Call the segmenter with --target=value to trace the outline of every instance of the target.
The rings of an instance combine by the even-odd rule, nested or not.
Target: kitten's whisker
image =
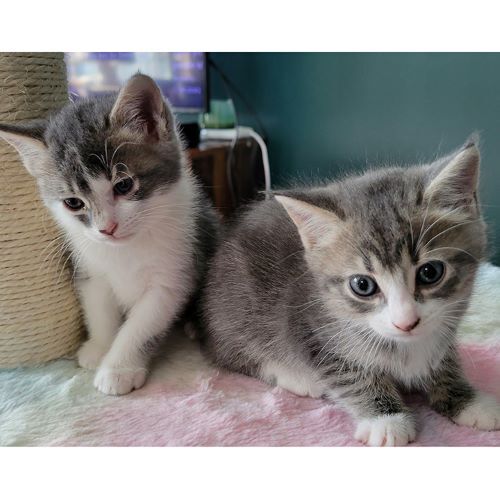
[[[462,207],[456,207],[456,208],[446,213],[441,216],[426,228],[426,229],[423,233],[419,241],[421,242],[417,245],[416,254],[420,248],[423,239],[428,232],[433,226],[444,218],[449,216],[453,213],[460,209],[461,211]]]
[[[91,157],[93,156],[96,157],[104,168],[106,168],[107,167],[104,161],[103,160],[102,156],[100,156],[94,153],[92,153],[88,156]],[[54,180],[56,177],[57,176],[54,176]],[[57,180],[59,180],[58,178]]]
[[[433,241],[440,236],[458,227],[460,227],[464,225],[478,222],[477,220],[473,220],[471,221],[467,221],[459,223],[447,228],[436,235],[427,242],[423,247],[424,249]]]
[[[65,248],[64,252],[61,252],[61,253],[58,260],[56,264],[56,269],[60,269],[61,258],[62,259],[68,254],[66,253],[69,246],[69,244],[67,248]],[[64,269],[65,263],[66,263],[68,259],[65,260],[62,269]],[[69,257],[71,257],[71,253],[75,250],[73,250],[69,252]],[[57,282],[59,285],[60,279]]]
[[[272,264],[276,267],[283,263],[284,262],[291,257],[304,252],[304,251],[302,248],[288,255],[284,258]]]
[[[114,157],[121,147],[128,144],[134,145],[138,145],[139,144],[134,142],[128,141],[126,141],[121,143],[115,148],[110,161],[111,166],[113,166]]]
[[[188,205],[182,205],[167,204],[163,205],[159,205],[152,207],[148,207],[144,209],[138,211],[137,214],[142,214],[146,213],[155,212],[158,210],[165,209],[169,209],[168,213],[172,212],[177,213],[172,209],[180,209],[176,212],[179,213],[185,213],[186,209],[188,209],[191,207]]]
[[[337,335],[341,335],[344,330],[348,327],[350,323],[348,323],[340,333],[335,333],[332,335],[331,335],[329,339],[323,346],[316,356],[318,359],[322,352],[328,345]],[[323,358],[318,362],[317,367],[318,369],[324,359],[325,358]]]
[[[449,249],[450,250],[454,250],[465,253],[475,260],[476,262],[480,262],[480,260],[465,250],[455,247],[438,247],[433,249],[429,250],[422,254],[422,255],[426,255],[432,252],[438,251],[441,250],[445,250]]]
[[[67,268],[66,266],[69,260],[72,258],[73,252],[70,252],[63,264],[61,268],[61,270],[58,277],[57,284],[61,284],[60,283],[62,276],[66,270]]]
[[[61,234],[52,240],[50,240],[40,253],[40,256],[43,256],[46,251],[54,244],[58,245],[61,243],[61,239],[66,237],[64,236],[66,235]],[[50,251],[49,254],[51,253]]]
[[[363,348],[367,339],[374,335],[373,330],[369,327],[359,327],[352,333],[354,334],[348,333],[349,337],[341,338],[337,345],[339,349],[339,353],[344,357],[349,358],[352,353],[357,350]],[[346,351],[347,348],[350,351]]]
[[[50,257],[49,267],[50,267],[56,255],[59,255],[59,252],[63,252],[68,245],[69,245],[69,241],[65,239],[62,241],[58,240],[54,240],[50,243],[56,243],[55,247],[50,250],[50,251],[41,262],[37,272],[37,274],[40,274],[40,271],[43,265],[47,264]],[[42,255],[47,250],[47,246],[46,249],[40,254]]]
[[[55,249],[55,252],[51,252],[51,254],[47,257],[47,261],[50,255],[51,256],[50,260],[48,264],[48,267],[52,266],[53,262],[56,257],[58,257],[58,261],[55,267],[57,271],[59,268],[59,262],[61,258],[63,258],[67,251],[70,246],[70,241],[63,243],[63,245]]]
[[[347,323],[340,331],[334,333],[325,344],[317,355],[316,357],[320,357],[319,356],[324,349],[328,346],[331,341],[335,339],[338,341],[337,346],[342,345],[342,336],[344,332],[352,326],[352,324],[351,323]],[[322,364],[328,357],[331,353],[332,352],[327,350],[326,354],[321,359],[317,364],[317,368],[319,368]]]
[[[311,330],[311,333],[315,333],[323,329],[328,328],[334,325],[336,325],[340,323],[352,322],[354,320],[348,319],[340,319],[335,321],[334,321],[321,326],[313,330]]]
[[[41,261],[36,273],[38,277],[48,271],[47,270],[51,265],[54,258],[59,255],[59,248],[57,247],[54,253],[54,249],[44,260]],[[47,260],[50,258],[50,262],[49,262],[47,266]],[[51,255],[53,255],[51,259]]]
[[[449,326],[445,323],[443,326],[443,330],[440,332],[445,336],[450,338],[450,340],[455,341],[456,337],[454,334],[455,330],[450,328],[450,326]],[[462,350],[461,352],[465,352],[469,359],[472,365],[474,370],[476,369],[476,366],[474,361],[470,355],[467,350],[463,349]]]
[[[131,175],[126,171],[122,172],[119,170],[115,171],[113,168],[112,177],[112,181],[115,182],[116,180],[121,181],[121,180],[129,178],[130,179],[134,182],[134,177]]]
[[[76,252],[76,257],[73,263],[73,268],[74,266],[73,272],[71,277],[71,281],[74,281],[75,277],[76,274],[82,261],[84,255],[87,251],[91,244],[89,240],[86,245],[84,244],[81,249]]]
[[[129,174],[129,168],[126,164],[122,162],[119,162],[113,165],[113,172],[114,174],[119,173],[124,173],[122,174],[129,176],[127,177],[133,178],[133,176]],[[120,166],[123,166],[123,171],[120,169],[118,169],[116,168]]]
[[[108,138],[106,137],[104,141],[105,158],[105,162],[106,166],[110,167],[109,163],[108,162],[108,153],[107,146]]]
[[[447,304],[446,304],[441,308],[437,310],[426,318],[422,323],[422,326],[426,325],[431,321],[437,316],[447,312],[451,312],[449,309],[451,306],[462,303],[468,301],[468,299],[458,299],[460,300],[453,301]],[[461,308],[459,311],[463,311]]]
[[[417,248],[419,248],[423,230],[424,230],[425,224],[432,198],[434,194],[435,193],[431,193],[430,199],[428,201],[426,209],[423,220],[421,225],[420,230],[419,236],[417,240]]]
[[[351,363],[351,357],[353,353],[360,350],[364,345],[366,340],[371,338],[373,335],[373,331],[370,327],[366,327],[360,331],[359,335],[356,335],[356,340],[350,344],[351,346],[350,350],[341,354],[342,358],[344,358],[344,361],[340,368],[340,371],[343,371],[344,367],[347,362]],[[346,344],[349,346],[349,343]]]
[[[287,308],[296,309],[298,310],[293,312],[296,313],[301,313],[316,304],[322,302],[322,298],[317,298],[315,299],[307,302],[300,305],[295,306],[295,305],[286,306]]]
[[[371,347],[367,353],[366,357],[366,361],[368,364],[368,366],[372,366],[376,355],[377,353],[377,348],[376,348],[374,347],[379,345],[382,339],[381,335],[377,335],[373,336],[375,340],[373,343],[373,346],[370,342]],[[372,352],[373,354],[373,359],[372,356]]]
[[[386,339],[381,336],[380,337],[375,347],[375,351],[373,354],[372,363],[370,364],[375,365],[376,360],[380,353],[380,351],[383,347],[386,341]]]

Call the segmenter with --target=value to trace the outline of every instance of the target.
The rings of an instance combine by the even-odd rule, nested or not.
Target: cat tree
[[[71,284],[71,273],[67,265],[67,255],[63,253],[63,241],[59,231],[39,197],[35,179],[28,174],[15,150],[4,141],[0,139],[0,367],[4,368],[43,362],[74,353],[83,333],[83,324],[79,305]],[[66,69],[62,53],[0,53],[0,122],[14,123],[48,116],[50,112],[62,107],[68,101]]]

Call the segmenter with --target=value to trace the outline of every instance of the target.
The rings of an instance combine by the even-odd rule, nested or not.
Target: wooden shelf
[[[208,141],[200,143],[197,148],[191,148],[187,150],[193,171],[200,180],[205,191],[210,197],[223,216],[229,216],[236,209],[243,204],[257,198],[259,192],[263,187],[262,161],[260,155],[260,149],[254,139],[239,139],[231,153],[232,143],[227,141]]]

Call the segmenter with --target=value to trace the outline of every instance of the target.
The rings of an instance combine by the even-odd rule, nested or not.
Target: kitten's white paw
[[[460,412],[458,416],[453,419],[458,425],[473,427],[482,430],[500,430],[500,403],[493,398],[493,397],[486,394],[479,393],[471,403],[464,409]]]
[[[96,369],[99,365],[102,359],[108,350],[109,346],[102,345],[93,339],[89,339],[80,347],[77,353],[77,358],[79,366],[89,369]]]
[[[141,388],[145,383],[147,375],[147,370],[144,368],[120,367],[115,367],[101,366],[97,372],[94,381],[94,386],[100,391],[109,395],[122,395],[131,392],[132,390]]]
[[[399,413],[397,414],[383,416],[361,420],[357,426],[355,434],[356,439],[370,446],[403,446],[414,440],[416,436],[415,424],[413,418],[407,414]]]

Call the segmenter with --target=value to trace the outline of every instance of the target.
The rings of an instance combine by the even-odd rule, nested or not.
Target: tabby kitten
[[[89,339],[78,351],[78,362],[83,368],[97,369],[94,384],[101,392],[115,395],[127,393],[145,383],[150,355],[148,348],[179,319],[201,283],[207,256],[213,245],[217,227],[216,216],[193,176],[185,158],[172,112],[154,81],[145,75],[136,75],[130,79],[118,95],[86,99],[68,105],[49,120],[17,125],[0,124],[0,135],[18,150],[28,171],[37,179],[43,200],[65,233],[74,258],[77,274],[76,282],[88,327]]]
[[[369,445],[404,445],[416,438],[415,420],[402,399],[402,392],[418,390],[426,394],[433,409],[459,424],[486,430],[500,429],[500,406],[493,398],[475,391],[464,377],[458,360],[455,335],[457,326],[468,305],[479,261],[485,257],[486,235],[477,197],[480,154],[474,138],[457,152],[432,164],[407,168],[385,168],[320,187],[282,192],[270,200],[257,203],[235,223],[218,249],[209,273],[202,304],[207,329],[206,348],[219,366],[254,376],[298,394],[337,401],[357,419],[355,438]]]

